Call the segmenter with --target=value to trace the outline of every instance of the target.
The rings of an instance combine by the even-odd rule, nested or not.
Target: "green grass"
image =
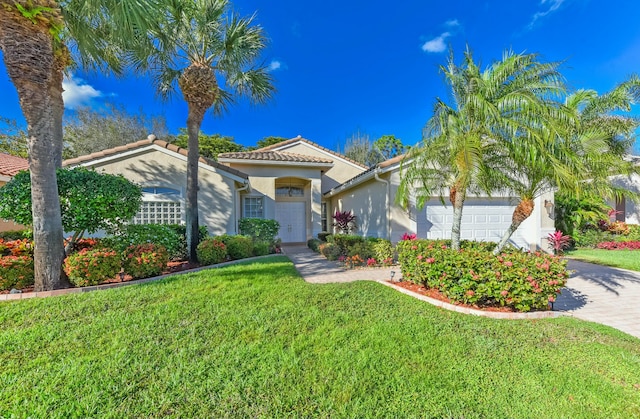
[[[614,250],[592,249],[578,249],[565,253],[569,257],[575,259],[598,264],[631,270],[640,271],[640,250]]]
[[[331,417],[581,418],[598,417],[640,417],[640,340],[607,327],[570,318],[543,320],[493,320],[444,311],[373,282],[320,285],[305,284],[286,257],[272,257],[261,261],[175,277],[153,283],[79,295],[20,301],[0,304],[0,416],[51,418],[98,417]]]

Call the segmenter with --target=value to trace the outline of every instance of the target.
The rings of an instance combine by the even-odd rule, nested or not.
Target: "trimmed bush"
[[[78,287],[92,286],[109,279],[115,278],[118,273],[121,269],[121,259],[119,253],[112,249],[93,249],[85,248],[77,252],[72,254],[65,259],[64,264],[64,270],[68,277],[71,283]]]
[[[275,220],[258,218],[241,218],[238,223],[239,230],[242,235],[250,236],[256,241],[262,241],[270,243],[274,241],[280,227],[279,223]]]
[[[28,255],[24,255],[22,256],[6,256],[0,257],[0,290],[9,290],[13,288],[22,289],[34,284],[34,262],[32,257]]]
[[[362,260],[366,260],[375,257],[375,252],[373,248],[374,242],[368,240],[360,242],[354,244],[347,249],[347,256],[350,257],[359,256]]]
[[[442,241],[417,240],[398,242],[398,254],[404,279],[429,288],[437,289],[453,301],[480,306],[508,306],[520,311],[540,310],[547,309],[549,302],[554,302],[569,275],[566,269],[566,262],[557,257],[539,252],[533,253],[514,251],[495,256],[483,245],[468,245],[459,251],[453,251]]]
[[[169,259],[169,255],[165,247],[151,243],[128,246],[124,253],[124,261],[123,265],[124,271],[130,275],[135,279],[145,278],[160,275],[166,269]]]
[[[349,251],[355,244],[359,243],[363,243],[366,241],[363,237],[355,235],[340,234],[332,235],[332,240],[338,247],[340,251],[340,255],[349,256]]]
[[[267,255],[271,253],[272,245],[271,243],[263,241],[258,241],[253,243],[253,252],[254,256],[260,256]]]
[[[238,235],[223,235],[218,237],[225,243],[227,248],[227,252],[230,258],[234,260],[247,258],[253,256],[253,242],[252,238],[248,236]]]
[[[340,248],[334,243],[323,243],[318,246],[319,252],[329,260],[334,261],[338,259],[341,255],[340,252]]]
[[[139,225],[127,225],[121,232],[116,235],[103,239],[103,244],[122,252],[126,249],[131,246],[147,244],[151,244],[164,247],[171,260],[180,260],[185,259],[186,253],[186,241],[184,237],[179,234],[180,227],[186,232],[186,227],[182,226],[176,226],[157,224],[141,224]]]
[[[391,242],[385,239],[382,239],[377,242],[373,244],[373,249],[376,261],[384,266],[389,266],[393,264],[393,261],[395,250]]]
[[[330,232],[319,232],[317,236],[318,239],[323,242],[327,242],[328,241],[327,238],[332,235]]]
[[[0,232],[0,239],[7,241],[11,241],[25,239],[33,239],[33,234],[32,230],[17,230]]]
[[[311,239],[307,241],[307,246],[312,250],[315,252],[319,252],[319,245],[323,243],[318,239]]]
[[[227,253],[227,246],[218,238],[208,238],[199,243],[196,249],[198,261],[203,265],[209,265],[221,263],[226,259]]]

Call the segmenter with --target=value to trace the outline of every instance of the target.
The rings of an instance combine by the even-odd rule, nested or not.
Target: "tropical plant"
[[[62,161],[62,118],[64,110],[62,84],[64,71],[73,61],[68,45],[75,50],[82,66],[105,69],[110,68],[117,73],[124,69],[119,59],[124,45],[135,46],[130,41],[137,34],[145,32],[152,11],[159,10],[156,0],[109,0],[101,1],[67,0],[17,0],[3,2],[0,8],[0,46],[9,77],[17,91],[22,111],[27,123],[34,219],[33,234],[36,243],[35,260],[35,291],[47,290],[69,286],[61,273],[64,251],[62,239],[63,235],[56,172]]]
[[[232,13],[228,0],[162,0],[162,18],[151,32],[145,53],[140,56],[136,63],[139,68],[147,68],[153,72],[156,89],[164,99],[178,87],[188,107],[187,125],[188,141],[186,200],[187,243],[190,261],[197,261],[198,229],[198,185],[199,133],[205,113],[212,107],[215,115],[221,115],[238,96],[246,97],[256,103],[265,103],[274,93],[273,81],[265,66],[254,64],[267,43],[261,26],[254,24],[254,17],[241,18]],[[147,60],[148,51],[152,51],[152,58]]]
[[[103,249],[84,249],[67,257],[64,263],[64,269],[70,280],[74,285],[80,287],[96,285],[106,280],[115,278],[118,273],[121,269],[121,257],[114,249],[101,248]]]
[[[169,259],[168,253],[164,247],[151,243],[142,244],[129,246],[123,253],[123,267],[124,271],[135,279],[145,278],[160,275],[167,266]]]
[[[335,221],[332,225],[337,229],[339,233],[348,234],[356,230],[356,226],[355,222],[356,216],[350,211],[340,211],[336,209],[336,211],[332,217]]]
[[[547,240],[553,249],[554,250],[554,254],[559,255],[566,249],[570,247],[572,239],[570,236],[565,235],[559,230],[552,233],[548,233]]]
[[[199,152],[201,156],[215,160],[217,160],[217,156],[221,153],[246,151],[243,145],[236,143],[233,137],[229,136],[224,136],[220,134],[214,134],[210,135],[200,132],[198,138]],[[182,148],[188,148],[188,133],[186,129],[181,128],[180,133],[170,142]]]
[[[483,71],[474,61],[471,51],[467,48],[461,66],[455,63],[453,53],[449,58],[447,65],[440,67],[453,99],[451,105],[437,98],[434,111],[425,128],[423,141],[411,149],[402,165],[402,178],[397,199],[406,205],[414,198],[419,209],[432,197],[438,195],[443,204],[446,190],[453,207],[452,246],[454,250],[460,249],[460,228],[464,203],[468,194],[483,192],[489,194],[499,186],[494,165],[506,164],[500,159],[502,140],[512,137],[536,123],[536,116],[546,105],[545,98],[562,90],[561,77],[557,70],[558,63],[539,63],[537,54],[517,54],[507,51],[501,60],[494,63]]]

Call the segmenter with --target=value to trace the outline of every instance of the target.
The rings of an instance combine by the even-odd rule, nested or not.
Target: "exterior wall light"
[[[554,217],[554,204],[553,202],[549,200],[545,200],[544,202],[544,206],[547,213],[549,217],[553,219]]]

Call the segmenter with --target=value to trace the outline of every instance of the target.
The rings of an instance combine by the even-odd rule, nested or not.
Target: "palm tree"
[[[66,42],[70,43],[78,51],[81,64],[112,65],[115,70],[121,69],[117,64],[118,48],[114,45],[122,45],[135,34],[144,29],[151,10],[158,10],[153,4],[153,0],[117,0],[95,1],[68,0],[59,2],[51,0],[1,0],[0,5],[0,46],[9,76],[18,93],[22,110],[28,125],[27,130],[32,199],[35,275],[35,291],[60,288],[67,285],[61,275],[61,264],[64,257],[62,224],[55,170],[62,164],[62,115],[63,111],[62,86],[64,71],[72,62]]]
[[[536,133],[537,141],[521,136],[506,142],[504,160],[517,170],[501,170],[498,175],[504,188],[516,194],[520,201],[512,216],[512,222],[494,251],[497,255],[523,221],[531,215],[534,207],[534,198],[554,188],[575,196],[587,194],[608,198],[620,198],[625,195],[630,196],[629,191],[612,183],[612,175],[634,173],[638,170],[631,162],[624,159],[626,152],[633,143],[633,134],[639,123],[638,119],[621,113],[630,110],[632,104],[640,98],[640,79],[634,76],[602,96],[591,90],[580,90],[568,96],[563,107],[543,118],[544,125],[529,133]],[[546,110],[555,110],[555,106],[549,106]]]
[[[460,228],[464,203],[468,194],[482,192],[489,194],[497,188],[494,177],[496,165],[505,164],[501,160],[493,157],[500,155],[501,140],[530,130],[538,110],[546,105],[546,98],[563,90],[562,80],[557,70],[559,63],[539,63],[535,54],[516,54],[506,51],[501,61],[496,62],[482,72],[473,59],[471,51],[467,48],[462,65],[457,65],[451,53],[447,65],[440,67],[453,100],[451,106],[437,97],[433,115],[427,123],[424,132],[424,140],[417,146],[411,149],[403,165],[403,178],[399,191],[400,198],[406,203],[411,195],[415,196],[417,205],[420,209],[432,196],[439,195],[442,203],[444,190],[449,190],[449,198],[453,206],[452,249],[460,249]]]
[[[188,106],[187,128],[188,136],[186,215],[187,225],[187,242],[190,260],[196,260],[196,249],[198,242],[198,209],[197,200],[199,151],[198,136],[205,113],[212,107],[215,115],[222,114],[237,96],[248,97],[253,103],[264,103],[272,96],[274,89],[271,77],[264,66],[254,64],[267,43],[261,27],[254,24],[254,17],[241,18],[232,13],[228,0],[164,0],[161,7],[164,12],[164,18],[152,36],[160,41],[149,43],[154,49],[154,57],[149,63],[142,59],[137,62],[140,68],[150,68],[155,75],[154,79],[160,96],[167,97],[178,88]]]

